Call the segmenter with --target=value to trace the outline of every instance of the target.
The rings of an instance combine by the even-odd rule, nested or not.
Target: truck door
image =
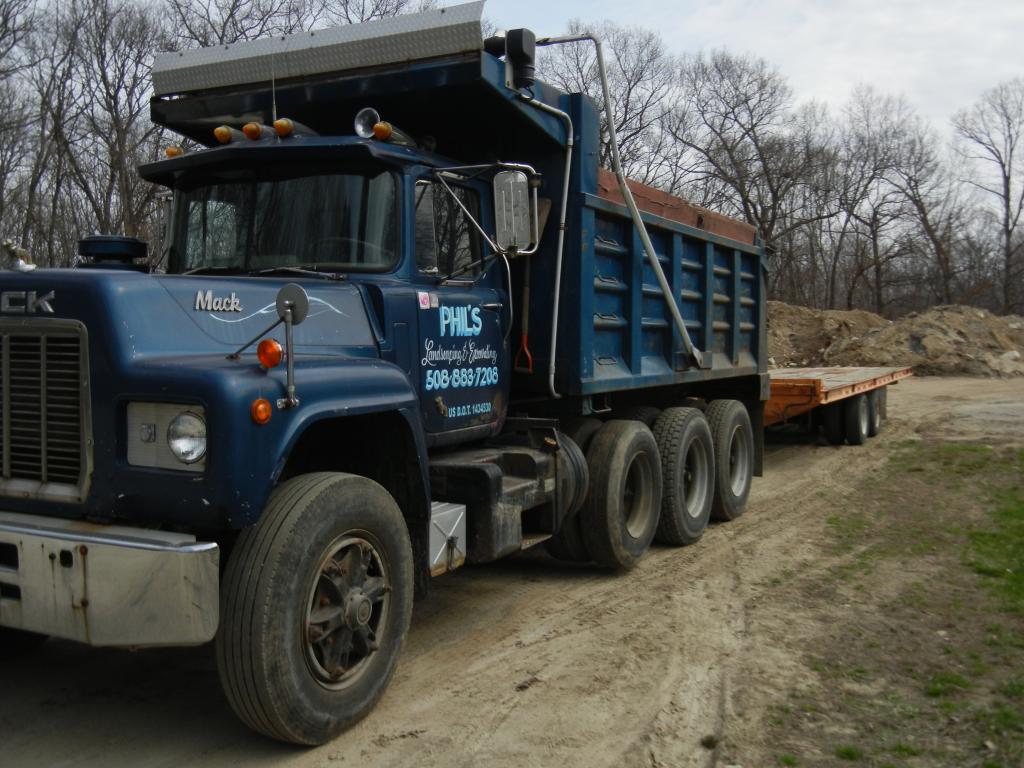
[[[425,430],[434,433],[494,423],[503,416],[507,398],[508,376],[507,325],[508,299],[501,288],[504,265],[493,260],[483,268],[479,263],[485,244],[471,221],[439,181],[418,181],[415,188],[415,239],[417,269],[425,279],[417,292],[419,339],[420,394]],[[479,218],[479,193],[474,187],[449,184],[474,218]]]

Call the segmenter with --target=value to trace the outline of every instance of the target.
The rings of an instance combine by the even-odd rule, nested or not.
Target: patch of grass
[[[790,754],[784,754],[779,757],[779,761],[780,765],[787,766],[798,766],[799,763],[796,757]]]
[[[1024,698],[1024,678],[1018,676],[1018,678],[1006,681],[997,688],[997,692],[1008,698],[1015,699],[1019,699]]]
[[[994,493],[996,506],[991,516],[993,528],[969,533],[970,554],[967,560],[969,566],[977,573],[987,578],[991,588],[1002,600],[1007,611],[1024,616],[1024,488],[1014,488]],[[1022,463],[1024,463],[1024,452],[1021,451]]]
[[[1001,704],[997,704],[986,710],[980,712],[974,717],[978,722],[986,727],[989,732],[997,734],[1004,734],[1014,732],[1019,734],[1024,732],[1024,720],[1018,710]]]
[[[863,757],[863,752],[860,748],[852,746],[844,745],[836,748],[835,753],[836,757],[842,760],[851,761],[860,761]]]
[[[926,688],[927,695],[933,697],[941,697],[950,695],[955,692],[965,690],[970,688],[970,682],[962,676],[953,672],[939,672],[931,677]]]
[[[891,750],[894,755],[904,758],[918,756],[922,754],[922,750],[911,745],[899,742],[893,746]]]

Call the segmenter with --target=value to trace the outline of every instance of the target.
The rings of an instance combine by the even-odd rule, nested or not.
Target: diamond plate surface
[[[480,0],[452,7],[352,25],[156,56],[152,74],[154,91],[157,96],[330,73],[454,54],[482,48],[481,20],[484,2]]]

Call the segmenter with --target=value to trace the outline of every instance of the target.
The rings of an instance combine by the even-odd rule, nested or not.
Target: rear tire
[[[676,546],[691,544],[701,537],[709,521],[714,493],[714,450],[710,430],[702,412],[694,408],[667,408],[655,423],[653,433],[660,452],[663,479],[661,512],[655,538],[658,543]]]
[[[241,533],[225,570],[222,589],[221,626],[216,639],[217,663],[223,688],[234,711],[249,727],[274,739],[300,744],[322,744],[366,715],[381,696],[393,672],[411,618],[413,585],[413,561],[409,535],[400,509],[385,488],[364,477],[338,473],[315,473],[294,478],[276,487],[257,525]]]
[[[584,563],[592,559],[586,548],[582,533],[581,522],[581,513],[578,511],[563,521],[560,531],[546,542],[546,549],[553,557],[567,562]],[[603,422],[593,417],[583,417],[566,423],[565,433],[585,454],[593,436],[603,427]]]
[[[731,521],[743,513],[748,499],[752,481],[754,458],[754,439],[749,415],[743,404],[734,400],[715,400],[710,403],[706,412],[706,416],[711,432],[714,447],[715,489],[711,515],[714,520]]]
[[[881,430],[882,415],[881,410],[882,407],[880,394],[883,390],[870,390],[866,395],[868,407],[868,422],[867,437],[874,437],[878,435]]]
[[[40,634],[12,628],[0,627],[0,661],[16,658],[34,651],[38,648],[48,639],[47,635]]]
[[[581,512],[583,536],[588,552],[597,563],[608,568],[623,569],[633,567],[648,550],[657,528],[661,501],[661,464],[656,442],[650,430],[641,422],[626,420],[614,420],[606,423],[594,437],[587,453],[591,482],[587,500]]]
[[[861,445],[865,443],[868,435],[870,421],[868,400],[865,395],[856,395],[843,400],[844,429],[847,442],[851,445]]]

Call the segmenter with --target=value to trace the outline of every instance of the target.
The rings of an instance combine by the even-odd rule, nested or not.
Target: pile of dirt
[[[887,326],[891,323],[877,314],[865,311],[817,310],[776,301],[768,301],[768,345],[771,367],[797,367],[823,365],[826,352],[838,342],[860,339],[871,330]]]
[[[859,336],[835,340],[822,354],[822,363],[829,365],[913,365],[917,374],[936,375],[1011,376],[1024,375],[1024,318],[1017,316],[997,316],[985,310],[962,306],[938,306],[874,328]]]

